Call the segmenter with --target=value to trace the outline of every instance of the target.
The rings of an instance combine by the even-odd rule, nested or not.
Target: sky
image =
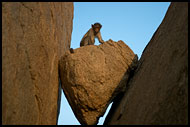
[[[80,42],[83,36],[90,28],[93,23],[98,22],[102,24],[101,34],[104,41],[111,39],[114,41],[122,40],[132,49],[134,53],[138,55],[139,60],[144,49],[150,40],[157,28],[158,28],[164,17],[171,2],[74,2],[74,11],[73,28],[71,40],[71,48],[75,49],[80,47]],[[80,124],[74,115],[70,106],[67,101],[63,92],[62,91],[61,100],[61,106],[60,113],[58,121],[58,125],[80,125]],[[98,125],[102,125],[109,110],[112,104],[110,104],[104,116],[100,118]],[[96,38],[95,41],[95,46],[100,44]]]

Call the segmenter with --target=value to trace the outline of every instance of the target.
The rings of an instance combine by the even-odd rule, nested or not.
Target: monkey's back
[[[92,28],[91,27],[83,37],[81,40],[80,44],[80,48],[82,46],[91,45],[89,44],[94,44],[95,40],[93,39],[94,37],[94,33]],[[93,41],[94,41],[94,42],[93,43]]]

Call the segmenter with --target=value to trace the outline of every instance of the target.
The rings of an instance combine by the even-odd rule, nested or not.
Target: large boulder
[[[110,40],[98,46],[92,45],[84,46],[80,48],[74,50],[74,53],[67,52],[61,59],[59,64],[61,83],[62,81],[62,87],[72,109],[75,115],[81,124],[92,125],[97,124],[100,116],[104,114],[106,109],[114,97],[120,93],[125,91],[126,87],[126,82],[130,74],[130,70],[134,69],[137,63],[137,57],[129,47],[122,41],[116,42]]]
[[[56,124],[57,119],[58,83],[58,60],[64,52],[70,48],[70,44],[73,18],[73,3],[58,3],[50,2],[52,3],[36,2],[3,2],[2,5],[2,125],[25,124]]]
[[[114,101],[111,109],[108,115],[104,124],[114,125],[119,124],[119,125],[126,124],[160,124],[164,125],[169,124],[169,125],[176,124],[188,124],[188,3],[183,3],[177,2],[171,4],[167,12],[163,21],[153,36],[151,40],[143,52],[143,53],[133,77],[129,80],[129,89],[125,93],[121,100]]]

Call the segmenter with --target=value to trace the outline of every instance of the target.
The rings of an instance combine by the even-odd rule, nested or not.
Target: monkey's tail
[[[70,53],[74,53],[74,52],[73,48],[70,48]]]
[[[84,44],[80,43],[80,47],[84,46]]]

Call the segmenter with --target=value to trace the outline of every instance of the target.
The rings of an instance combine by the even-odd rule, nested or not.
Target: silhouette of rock
[[[135,72],[133,77],[129,81],[129,87],[122,98],[121,96],[119,101],[118,98],[113,104],[111,109],[104,123],[105,125],[144,124],[170,124],[168,125],[177,124],[188,124],[188,3],[173,2],[170,6],[167,12],[163,21],[153,36],[151,40],[143,52],[142,56],[139,61],[138,66]]]

